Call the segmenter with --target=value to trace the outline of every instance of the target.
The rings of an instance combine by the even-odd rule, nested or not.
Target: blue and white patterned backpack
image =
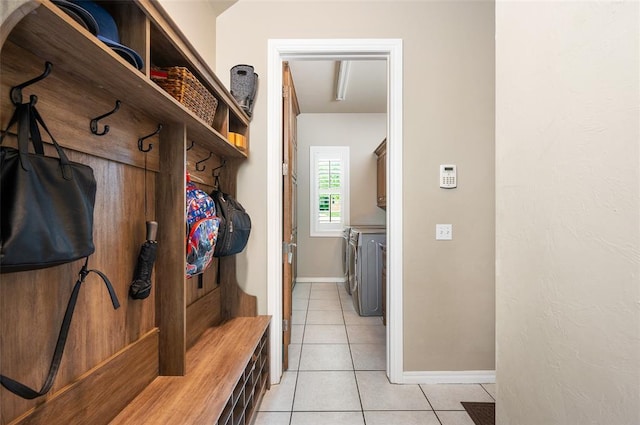
[[[207,193],[197,188],[194,183],[190,181],[190,177],[187,173],[186,196],[186,213],[187,217],[186,226],[187,230],[186,239],[186,278],[203,273],[206,268],[209,267],[212,261],[218,234],[219,224],[214,201]]]

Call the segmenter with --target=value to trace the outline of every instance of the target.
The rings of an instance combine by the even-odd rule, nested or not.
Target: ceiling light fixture
[[[335,100],[340,101],[345,100],[346,93],[348,82],[350,66],[351,61],[343,60],[339,62],[339,67],[337,80],[336,85],[336,93]]]

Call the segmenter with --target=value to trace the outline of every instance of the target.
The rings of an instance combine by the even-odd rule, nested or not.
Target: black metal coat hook
[[[148,152],[152,149],[153,145],[150,142],[147,148],[143,148],[143,142],[144,140],[153,136],[159,133],[162,129],[162,124],[158,124],[158,126],[156,130],[152,133],[146,136],[142,137],[138,139],[138,149],[143,152]]]
[[[195,142],[193,141],[191,141],[191,143],[186,149],[186,151],[188,151],[192,149],[195,146]]]
[[[220,169],[224,167],[226,164],[226,159],[222,159],[222,163],[219,166],[212,169],[212,174],[214,177],[218,177],[218,176],[215,172]]]
[[[22,104],[22,89],[39,81],[45,78],[50,74],[52,67],[52,63],[46,60],[45,64],[45,68],[44,72],[40,75],[32,79],[11,88],[10,95],[11,100],[14,105]]]
[[[214,190],[219,190],[220,188],[220,181],[219,174],[220,174],[218,170],[222,169],[226,164],[226,159],[222,158],[222,160],[221,165],[218,166],[213,169],[212,170],[212,175],[214,178]]]
[[[120,100],[116,100],[115,104],[115,108],[109,112],[92,119],[90,122],[90,127],[91,131],[94,135],[103,136],[109,132],[109,125],[105,125],[102,132],[98,132],[98,121],[113,114],[119,110],[121,104]]]
[[[195,169],[198,171],[204,171],[206,168],[206,166],[202,166],[202,168],[200,168],[200,164],[210,159],[213,155],[213,154],[214,153],[210,152],[208,157],[199,161],[198,160],[195,164]]]

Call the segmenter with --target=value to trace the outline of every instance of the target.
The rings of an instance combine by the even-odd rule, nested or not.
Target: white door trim
[[[272,316],[270,341],[271,373],[271,384],[279,383],[282,372],[282,247],[281,241],[282,229],[282,159],[282,62],[286,60],[312,58],[386,58],[388,66],[388,86],[387,127],[388,131],[387,154],[387,237],[388,254],[387,273],[387,375],[392,383],[403,383],[403,316],[402,291],[403,273],[402,262],[403,232],[402,209],[402,155],[403,149],[402,112],[402,39],[269,39],[268,44],[267,107],[267,207],[267,297],[267,313]]]

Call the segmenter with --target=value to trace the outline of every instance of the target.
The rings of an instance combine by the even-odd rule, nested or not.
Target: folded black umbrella
[[[156,240],[157,230],[157,222],[150,220],[147,224],[147,240],[141,247],[129,293],[132,298],[137,299],[145,299],[150,295],[151,289],[151,277],[152,271],[156,258],[158,244]]]

